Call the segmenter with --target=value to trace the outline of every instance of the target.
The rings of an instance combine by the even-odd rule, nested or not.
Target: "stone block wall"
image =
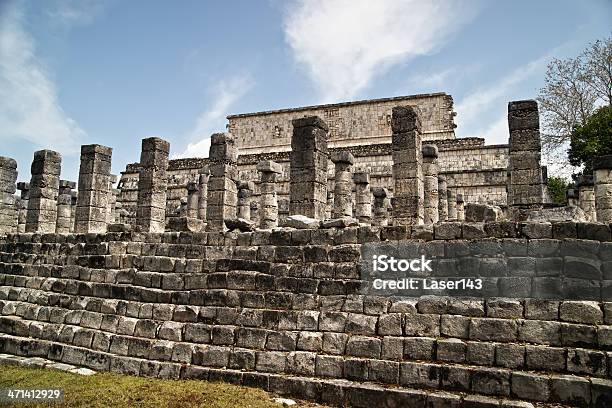
[[[454,126],[453,97],[444,93],[426,94],[359,101],[344,103],[234,115],[228,116],[228,131],[235,135],[238,148],[244,154],[258,154],[290,150],[291,135],[293,131],[292,120],[306,116],[319,116],[329,127],[329,136],[330,148],[387,143],[391,141],[391,108],[400,105],[410,105],[418,107],[422,115],[424,140],[454,139]]]
[[[43,357],[98,370],[170,378],[193,378],[233,382],[336,405],[373,406],[500,406],[500,400],[523,407],[516,400],[600,407],[606,406],[612,387],[612,251],[610,227],[603,224],[498,222],[483,224],[450,222],[437,225],[428,235],[416,227],[369,227],[241,233],[218,232],[200,233],[10,234],[0,239],[0,353]],[[387,244],[435,259],[440,276],[459,276],[467,270],[491,283],[486,292],[476,296],[379,296],[362,294],[364,245]],[[521,296],[504,297],[504,282],[532,283]],[[438,266],[460,260],[469,264],[469,270]],[[547,292],[548,283],[560,286]]]

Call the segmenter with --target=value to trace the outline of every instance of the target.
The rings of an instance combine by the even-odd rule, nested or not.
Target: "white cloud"
[[[246,75],[239,75],[227,80],[220,81],[211,94],[210,98],[213,102],[207,109],[198,116],[195,126],[189,133],[188,140],[192,140],[187,146],[185,150],[181,153],[176,155],[174,158],[196,157],[208,157],[210,145],[210,137],[213,133],[225,131],[225,117],[228,113],[228,108],[248,92],[254,84],[250,76]]]
[[[37,58],[34,39],[24,28],[24,16],[20,3],[10,2],[0,7],[0,140],[15,142],[15,139],[23,139],[41,147],[52,148],[64,153],[75,153],[81,141],[86,135],[76,122],[65,113],[59,103],[56,87],[41,61]]]
[[[469,94],[460,101],[456,107],[457,114],[456,121],[458,126],[458,130],[467,129],[471,130],[475,128],[481,130],[487,127],[491,129],[495,126],[491,124],[482,124],[482,118],[484,114],[492,108],[496,110],[505,110],[510,98],[517,86],[530,77],[543,71],[550,56],[547,55],[517,68],[504,77],[497,80],[487,87],[482,87]]]
[[[368,85],[376,75],[381,75],[393,65],[408,61],[414,57],[433,53],[448,40],[450,35],[472,18],[477,11],[474,3],[467,4],[455,1],[387,0],[298,0],[287,8],[284,24],[285,37],[298,63],[303,65],[319,90],[323,102],[332,102],[353,97]]]

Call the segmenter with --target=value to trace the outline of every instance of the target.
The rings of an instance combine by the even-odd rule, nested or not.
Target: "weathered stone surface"
[[[579,207],[571,206],[566,207],[548,208],[530,211],[527,214],[527,221],[536,222],[561,222],[566,221],[583,222],[588,220],[583,210]]]

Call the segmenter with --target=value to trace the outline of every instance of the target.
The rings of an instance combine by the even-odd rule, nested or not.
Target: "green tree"
[[[562,59],[554,59],[548,64],[544,85],[539,92],[538,98],[542,123],[542,146],[546,157],[550,160],[559,163],[566,163],[568,159],[566,152],[574,129],[585,122],[595,111],[598,106],[612,106],[612,34],[609,37],[590,43],[582,53],[574,58]]]
[[[548,178],[548,190],[553,203],[558,204],[566,204],[566,192],[569,186],[569,182],[565,178],[553,176]]]
[[[594,114],[590,116],[581,124],[576,126],[571,134],[570,145],[568,156],[571,164],[575,166],[585,165],[584,173],[588,174],[592,173],[591,162],[594,157],[603,155],[612,154],[612,106],[605,106],[598,109]]]

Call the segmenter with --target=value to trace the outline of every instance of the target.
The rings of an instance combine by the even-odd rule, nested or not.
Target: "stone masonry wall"
[[[604,224],[503,222],[478,224],[439,223],[429,235],[406,227],[357,227],[334,229],[260,231],[251,233],[202,233],[10,234],[0,239],[0,353],[43,357],[95,369],[168,378],[192,378],[229,381],[335,405],[373,406],[489,407],[501,405],[499,399],[557,402],[574,406],[607,407],[612,387],[612,247],[610,227]],[[477,297],[404,297],[361,295],[359,290],[363,276],[363,247],[378,243],[406,248],[434,259],[440,276],[461,276],[452,261],[469,263],[469,270],[489,283],[487,291]],[[521,296],[505,297],[517,293],[504,283],[530,284]]]
[[[307,116],[319,116],[329,127],[329,139],[330,147],[345,147],[350,146],[389,143],[391,139],[391,108],[400,105],[413,105],[419,108],[423,125],[423,140],[454,139],[454,117],[452,96],[442,93],[435,93],[380,99],[368,100],[327,105],[323,105],[228,116],[228,129],[236,138],[236,142],[241,154],[256,154],[290,150],[290,143],[293,130],[291,120]]]

